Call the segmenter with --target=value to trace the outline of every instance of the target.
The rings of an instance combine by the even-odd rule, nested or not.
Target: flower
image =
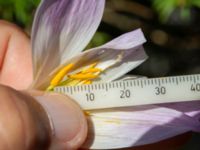
[[[102,46],[83,52],[84,48],[88,43],[90,41],[98,26],[102,17],[104,8],[104,0],[99,1],[93,0],[89,1],[83,0],[79,1],[65,0],[59,0],[55,1],[51,0],[44,0],[41,4],[39,9],[38,9],[34,23],[32,34],[33,55],[34,73],[35,81],[33,85],[35,88],[44,89],[48,88],[50,90],[64,82],[61,81],[67,82],[67,85],[71,85],[80,84],[85,82],[98,81],[111,81],[117,79],[143,62],[147,57],[143,49],[142,44],[146,41],[141,30],[137,30],[132,32],[127,33]],[[87,67],[91,69],[86,71]],[[85,78],[83,80],[79,78]],[[82,71],[85,70],[85,73]]]
[[[42,90],[53,90],[54,87],[61,85],[72,85],[89,84],[100,81],[110,82],[122,76],[143,62],[147,57],[143,49],[142,44],[146,41],[140,29],[125,34],[113,40],[102,46],[82,52],[84,48],[91,39],[99,24],[104,10],[104,0],[43,0],[38,9],[35,18],[32,33],[33,65],[34,71],[34,81],[31,88]],[[82,147],[97,149],[108,149],[135,146],[152,143],[180,134],[189,131],[200,131],[198,120],[193,116],[199,116],[199,111],[191,112],[194,110],[199,110],[200,108],[197,104],[189,106],[187,102],[179,105],[153,105],[113,109],[108,110],[92,111],[88,113],[89,127],[89,134],[86,142]],[[179,106],[188,107],[182,111]]]

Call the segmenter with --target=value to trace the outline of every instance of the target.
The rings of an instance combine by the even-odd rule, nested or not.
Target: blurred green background
[[[1,18],[14,22],[22,27],[27,28],[29,28],[31,25],[33,17],[34,12],[40,1],[41,0],[0,0],[0,18]]]
[[[141,27],[148,41],[144,46],[149,58],[146,62],[130,73],[151,77],[176,75],[193,74],[200,73],[200,4],[200,0],[127,0],[106,0],[106,7],[102,21],[98,31],[88,46],[89,48],[101,45],[115,37],[116,37],[124,33]],[[40,1],[41,0],[0,0],[0,19],[4,19],[19,25],[28,33],[30,33],[32,22],[36,8]],[[200,150],[200,136],[196,133],[193,139],[181,149],[186,150]]]

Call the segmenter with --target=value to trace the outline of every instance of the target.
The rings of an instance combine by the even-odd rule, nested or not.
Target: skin
[[[65,96],[54,94],[49,94],[37,91],[31,91],[23,90],[28,88],[33,79],[32,74],[31,47],[29,38],[23,31],[13,24],[0,20],[0,111],[0,145],[1,149],[8,150],[18,149],[22,150],[37,149],[54,149],[62,150],[65,149],[78,149],[86,139],[87,131],[87,122],[85,117],[79,106],[69,98]],[[175,149],[184,143],[188,138],[190,134],[186,134],[184,135],[178,136],[171,139],[154,144],[135,148],[132,150],[157,150],[162,148],[171,149]]]
[[[9,150],[18,149],[22,150],[35,149],[76,149],[81,146],[86,138],[87,132],[87,123],[84,115],[79,106],[66,96],[45,93],[37,91],[23,91],[27,89],[33,80],[32,73],[31,47],[29,38],[23,31],[13,24],[0,20],[0,92],[0,111],[1,109],[0,118],[0,149]],[[69,122],[64,121],[67,117]]]

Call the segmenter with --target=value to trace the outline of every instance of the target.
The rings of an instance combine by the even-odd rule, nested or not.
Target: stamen
[[[87,69],[82,71],[81,73],[85,74],[86,73],[91,73],[102,72],[102,69],[96,68],[89,68]]]
[[[66,66],[59,71],[53,79],[52,79],[50,84],[53,86],[57,86],[59,83],[68,72],[71,71],[72,67],[73,69],[74,64],[70,64]]]
[[[47,91],[51,91],[52,90],[57,86],[72,86],[86,84],[90,84],[94,81],[91,80],[98,78],[100,73],[104,70],[103,68],[103,70],[99,68],[95,68],[99,62],[94,62],[96,63],[93,63],[86,68],[79,71],[80,72],[70,74],[70,75],[68,74],[72,69],[74,66],[74,64],[70,64],[61,69],[55,76],[52,80],[51,79],[50,85],[47,89]],[[65,76],[67,77],[65,81],[63,81],[63,79]]]
[[[50,85],[50,86],[47,87],[46,91],[52,91],[53,90],[55,86]]]
[[[73,79],[69,79],[69,78],[59,83],[57,86],[61,86],[68,85],[71,81],[72,83]]]
[[[99,63],[97,62],[94,63],[89,66],[89,68],[93,68],[97,66],[96,65]]]
[[[92,81],[90,80],[85,80],[85,82],[84,80],[82,84],[92,84]]]
[[[82,81],[80,80],[73,80],[66,85],[68,86],[73,86],[77,85]]]
[[[69,75],[69,78],[76,79],[86,80],[90,79],[94,79],[98,77],[98,75],[90,74],[76,74],[72,75]]]

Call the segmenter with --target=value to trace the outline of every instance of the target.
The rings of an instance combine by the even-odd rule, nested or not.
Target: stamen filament
[[[55,86],[50,85],[50,86],[47,87],[46,91],[52,91],[53,90]]]
[[[69,86],[73,86],[77,85],[82,81],[80,80],[74,80],[70,82],[66,85]]]
[[[89,66],[89,68],[93,68],[97,66],[96,65],[99,63],[97,62],[94,63]]]

